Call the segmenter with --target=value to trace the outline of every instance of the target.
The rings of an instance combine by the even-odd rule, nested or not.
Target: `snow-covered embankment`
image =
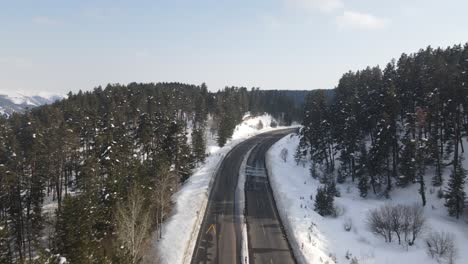
[[[249,138],[257,134],[277,129],[281,129],[285,127],[272,128],[271,125],[273,118],[267,114],[263,116],[255,117],[246,116],[241,124],[237,126],[231,139],[224,147],[220,148],[216,146],[213,140],[208,140],[208,145],[207,149],[209,153],[205,163],[196,169],[194,173],[181,188],[172,198],[175,203],[172,214],[163,226],[163,238],[159,239],[155,234],[153,239],[150,252],[151,256],[147,256],[147,260],[154,262],[155,261],[166,264],[175,264],[190,263],[201,223],[206,209],[209,195],[215,174],[223,159],[236,145]],[[262,124],[262,128],[258,129],[259,120]]]
[[[294,135],[283,138],[272,147],[267,154],[266,161],[271,183],[278,209],[289,239],[293,247],[297,258],[304,263],[352,263],[367,264],[408,263],[438,263],[428,256],[424,239],[430,231],[442,231],[454,234],[456,244],[458,248],[458,255],[455,263],[468,263],[468,251],[464,249],[468,246],[468,225],[462,220],[457,220],[447,215],[447,210],[444,204],[444,200],[437,197],[437,191],[429,186],[426,193],[427,197],[427,204],[423,211],[428,221],[426,231],[416,242],[414,246],[404,246],[397,243],[386,243],[381,237],[377,237],[368,230],[366,219],[369,211],[386,204],[402,204],[411,205],[420,202],[417,184],[404,188],[396,188],[390,193],[391,199],[384,199],[373,197],[363,198],[359,196],[359,191],[354,183],[346,183],[338,185],[342,196],[335,198],[335,205],[342,211],[338,217],[322,217],[314,211],[314,199],[317,188],[320,184],[318,180],[311,178],[309,170],[310,163],[296,164],[293,155],[299,142],[298,136]],[[283,149],[288,150],[287,161],[283,161],[280,154]],[[345,224],[353,226],[349,232],[344,229]],[[468,166],[468,160],[464,159],[464,166]],[[451,173],[447,169],[446,174]]]

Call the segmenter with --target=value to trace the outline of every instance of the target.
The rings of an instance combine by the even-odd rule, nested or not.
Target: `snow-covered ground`
[[[246,115],[243,122],[236,127],[232,138],[225,146],[221,148],[215,145],[214,137],[207,140],[207,150],[209,155],[204,164],[196,169],[194,173],[175,195],[173,196],[174,206],[172,214],[163,226],[163,237],[160,241],[155,234],[152,243],[150,253],[147,259],[154,262],[157,259],[160,263],[175,264],[189,263],[191,259],[201,222],[202,222],[215,172],[223,159],[230,150],[235,146],[248,138],[258,134],[276,129],[280,129],[282,127],[272,128],[270,125],[273,119],[271,116],[267,115],[253,117]],[[263,128],[259,130],[257,128],[258,122],[262,120]]]
[[[437,189],[431,189],[431,185],[427,187],[427,204],[424,210],[428,224],[425,234],[417,240],[415,245],[410,247],[399,246],[398,243],[385,243],[381,237],[377,237],[368,230],[365,220],[369,210],[380,207],[385,204],[409,204],[420,203],[420,197],[416,185],[403,189],[397,187],[391,194],[391,199],[383,200],[375,198],[360,198],[358,188],[353,184],[338,184],[342,196],[335,199],[335,205],[343,209],[343,213],[336,218],[322,217],[314,211],[314,203],[311,197],[315,197],[316,190],[320,183],[311,177],[309,171],[309,164],[297,165],[293,157],[299,141],[298,137],[294,135],[285,137],[274,145],[267,154],[267,166],[269,170],[270,179],[280,215],[298,259],[305,263],[350,263],[352,257],[356,257],[360,264],[415,263],[438,263],[427,255],[424,238],[429,231],[446,231],[454,234],[458,251],[458,256],[455,263],[468,263],[468,226],[466,217],[460,220],[447,216],[447,210],[444,206],[444,200],[437,198]],[[280,157],[280,153],[283,148],[287,149],[289,154],[285,163]],[[345,223],[352,223],[352,230],[347,232],[344,228]],[[465,158],[464,165],[468,169],[468,162]]]

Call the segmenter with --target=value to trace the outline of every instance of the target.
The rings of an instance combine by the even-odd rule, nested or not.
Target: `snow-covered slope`
[[[31,108],[46,104],[52,103],[63,98],[62,96],[48,94],[46,93],[40,93],[36,95],[26,95],[21,93],[3,92],[0,91],[0,115],[10,115],[15,112],[22,112],[29,108]]]
[[[438,263],[427,255],[424,237],[431,231],[443,231],[453,233],[458,247],[458,256],[455,263],[468,263],[468,227],[466,218],[458,220],[448,216],[444,200],[437,198],[437,189],[427,188],[427,204],[424,211],[428,223],[425,234],[417,240],[414,246],[401,246],[396,243],[385,243],[382,238],[374,235],[367,229],[366,218],[369,210],[377,208],[385,204],[421,204],[416,185],[405,188],[396,188],[391,194],[391,199],[361,198],[355,184],[338,184],[342,196],[335,199],[335,205],[342,209],[342,214],[336,218],[322,217],[315,212],[313,198],[320,183],[311,177],[309,171],[309,164],[297,165],[293,157],[299,141],[298,136],[287,136],[275,144],[267,154],[267,166],[269,170],[270,180],[279,212],[293,246],[299,259],[304,263],[351,263],[351,259],[355,257],[359,264],[424,263]],[[289,154],[285,163],[279,155],[283,149],[287,149]],[[344,225],[349,223],[353,226],[349,232],[345,231]],[[468,164],[468,159],[464,159],[465,169]]]
[[[152,264],[156,260],[164,264],[180,264],[190,262],[191,255],[197,236],[200,225],[203,218],[207,203],[208,196],[214,176],[214,174],[225,155],[235,146],[241,142],[254,135],[275,129],[270,126],[274,118],[268,115],[253,117],[246,115],[243,122],[236,127],[232,138],[225,146],[221,148],[216,145],[215,136],[208,136],[208,143],[207,150],[209,155],[205,163],[196,169],[194,173],[175,195],[172,197],[175,204],[172,215],[165,223],[163,229],[163,237],[160,241],[155,234],[152,240],[151,251],[147,256],[147,262]],[[263,129],[256,129],[260,120],[263,124]]]

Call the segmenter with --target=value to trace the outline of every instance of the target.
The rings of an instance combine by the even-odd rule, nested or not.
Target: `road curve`
[[[239,144],[230,151],[224,159],[216,174],[203,221],[201,225],[191,262],[193,264],[217,263],[221,264],[242,263],[241,256],[241,223],[237,208],[235,192],[237,186],[240,167],[248,151],[254,147],[253,151],[255,158],[250,155],[249,160],[253,160],[255,166],[264,166],[264,157],[267,150],[277,141],[286,135],[294,131],[292,128],[264,133],[251,138]],[[266,263],[270,263],[270,259],[276,263],[295,263],[288,261],[293,258],[279,220],[268,183],[262,183],[269,188],[263,188],[258,197],[263,201],[262,208],[255,207],[249,200],[252,195],[251,191],[246,190],[247,205],[245,210],[252,215],[247,215],[249,230],[249,243],[254,242],[253,247],[249,249],[249,256],[252,252],[251,263],[263,263],[264,257],[269,259]],[[259,231],[263,233],[267,228],[271,233],[268,238],[264,237],[253,241],[259,235]],[[277,260],[286,260],[286,262],[276,262],[273,258],[280,256]],[[249,175],[247,175],[247,184],[249,181]],[[256,162],[263,159],[263,163]],[[255,226],[260,226],[262,231]],[[291,258],[285,257],[290,254]]]

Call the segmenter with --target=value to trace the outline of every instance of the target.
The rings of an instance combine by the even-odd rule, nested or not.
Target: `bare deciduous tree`
[[[412,236],[411,241],[409,241],[409,245],[413,245],[415,241],[423,231],[426,223],[426,219],[423,212],[423,209],[417,205],[412,205],[414,206],[409,207],[409,220],[410,218],[409,227],[409,232]]]
[[[170,171],[162,171],[157,177],[154,195],[154,198],[157,216],[157,223],[159,235],[159,238],[162,238],[162,224],[164,220],[172,202],[171,197],[172,194],[177,185],[177,178],[176,174]]]
[[[142,258],[142,253],[145,245],[145,241],[151,228],[151,223],[150,212],[145,203],[145,199],[143,193],[135,187],[133,187],[130,192],[127,201],[118,204],[117,207],[116,217],[117,229],[116,231],[118,239],[122,244],[129,256],[131,263],[135,264],[140,262]]]
[[[367,219],[369,228],[372,233],[383,236],[386,242],[388,241],[386,223],[386,219],[384,219],[381,209],[371,210],[370,212]]]
[[[386,242],[392,242],[392,235],[394,234],[397,236],[399,244],[401,244],[403,234],[404,241],[409,245],[413,245],[416,240],[424,230],[426,220],[424,216],[422,208],[416,205],[411,206],[405,205],[399,205],[393,206],[389,205],[385,205],[369,212],[368,219],[367,218],[369,229],[375,234],[383,236]]]
[[[457,254],[457,250],[454,239],[454,235],[450,233],[442,232],[431,232],[426,239],[427,253],[434,259],[439,263],[453,264],[455,260]]]
[[[401,233],[403,232],[404,220],[404,216],[403,218],[404,213],[404,209],[405,207],[401,205],[396,205],[398,206],[391,207],[391,213],[390,217],[391,225],[391,230],[396,234],[398,239],[398,243],[401,244]]]

